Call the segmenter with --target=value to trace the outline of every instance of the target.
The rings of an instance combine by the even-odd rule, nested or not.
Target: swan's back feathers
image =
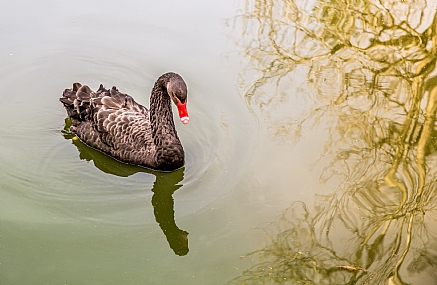
[[[130,163],[154,168],[150,164],[155,147],[151,138],[151,133],[149,115],[149,111],[143,106],[139,104],[129,95],[119,92],[115,86],[108,90],[101,85],[96,92],[92,91],[88,86],[78,83],[74,83],[73,88],[65,90],[60,100],[63,104],[72,122],[72,126],[70,130],[77,135],[84,142],[92,147],[103,151],[118,159]]]

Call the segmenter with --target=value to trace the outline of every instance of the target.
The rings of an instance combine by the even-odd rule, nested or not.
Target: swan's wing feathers
[[[134,100],[131,96],[127,95],[125,99],[125,104],[126,108],[131,109],[136,109],[134,108],[138,107],[138,109],[142,109],[139,107],[141,107],[145,110],[147,110],[144,106],[140,105],[134,101]]]
[[[63,104],[67,111],[68,115],[72,120],[74,125],[80,124],[80,122],[89,120],[102,110],[106,111],[109,110],[120,110],[136,112],[146,115],[148,112],[147,108],[137,103],[132,97],[127,94],[119,92],[115,86],[108,90],[101,84],[96,92],[94,92],[86,85],[82,85],[76,82],[71,89],[67,89],[63,92],[63,96],[59,99]],[[98,120],[94,120],[96,124],[104,117],[99,117]],[[108,113],[104,113],[99,116],[103,116],[105,114],[106,118]]]
[[[93,93],[91,89],[88,86],[84,85],[78,89],[76,93],[77,101],[85,101],[89,102],[89,101],[91,97],[91,93]],[[74,91],[74,87],[73,85],[73,89]]]
[[[76,92],[75,92],[70,89],[66,89],[63,93],[63,96],[60,98],[59,99],[62,104],[63,102],[63,104],[65,108],[69,108],[73,106],[74,105],[74,101],[76,98]],[[68,112],[68,109],[67,110]]]
[[[95,92],[97,93],[101,92],[105,92],[108,91],[104,88],[103,84],[100,84],[100,85],[97,91]]]
[[[108,132],[107,126],[108,124],[109,119],[108,118],[112,111],[110,110],[104,110],[100,109],[95,112],[94,119],[95,124],[98,131],[101,132]]]
[[[133,150],[137,146],[146,147],[152,143],[148,142],[147,133],[150,133],[150,123],[148,115],[148,110],[143,106],[139,104],[130,96],[124,93],[119,92],[116,87],[112,87],[109,91],[101,86],[97,92],[98,97],[90,100],[94,106],[93,113],[93,120],[95,128],[101,133],[100,140],[115,150],[121,148]]]
[[[80,83],[76,82],[72,84],[74,85],[73,86],[72,91],[77,92],[78,90],[82,85]]]
[[[118,92],[113,91],[113,89],[111,89],[109,96],[104,96],[101,101],[103,105],[104,105],[108,108],[113,109],[117,109],[126,108],[125,104],[125,100],[126,96],[127,96],[131,97],[129,95]]]
[[[100,134],[100,140],[115,150],[121,148],[125,151],[133,151],[137,146],[146,147],[152,143],[147,141],[147,134],[150,133],[150,124],[146,117],[141,113],[122,109],[118,110],[100,110],[94,117],[97,122],[95,124]]]
[[[128,161],[132,163],[142,165],[142,164],[151,165],[155,148],[154,142],[152,140],[149,112],[145,107],[137,103],[131,96],[120,92],[114,87],[108,90],[101,84],[95,93],[88,86],[78,83],[74,83],[72,88],[65,90],[60,100],[64,105],[68,114],[72,121],[71,131],[76,134],[85,143],[124,161]],[[145,157],[151,161],[144,162]]]
[[[139,104],[129,95],[118,91],[118,90],[114,85],[108,92],[108,90],[104,93],[105,95],[102,99],[102,104],[106,106],[106,108],[111,109],[124,109],[131,110],[137,112],[145,113],[147,112],[147,108],[146,108],[140,104]]]
[[[78,125],[82,121],[88,120],[91,113],[90,106],[90,100],[93,95],[93,93],[89,87],[85,85],[83,86],[79,83],[74,83],[72,89],[64,89],[63,96],[59,99],[63,104],[69,117],[71,118],[73,125]]]

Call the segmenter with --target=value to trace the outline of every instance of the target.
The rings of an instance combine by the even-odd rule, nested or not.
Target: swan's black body
[[[171,100],[177,104],[182,123],[188,123],[188,115],[186,111],[187,89],[182,77],[175,73],[166,73],[158,78],[152,90],[150,101],[150,110],[134,101],[132,97],[119,91],[114,87],[108,91],[101,85],[97,91],[93,92],[88,86],[74,83],[73,88],[65,90],[60,100],[63,104],[72,122],[70,131],[75,134],[86,144],[112,156],[120,161],[161,171],[172,171],[184,166],[184,151],[175,128],[171,107]]]

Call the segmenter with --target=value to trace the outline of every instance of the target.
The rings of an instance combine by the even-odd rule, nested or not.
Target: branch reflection
[[[326,182],[335,176],[342,177],[342,181],[331,195],[317,197],[319,202],[312,207],[296,201],[273,227],[265,229],[271,241],[267,247],[249,255],[259,263],[229,283],[298,284],[405,284],[411,283],[432,284],[437,280],[437,194],[436,140],[437,80],[436,71],[437,49],[437,19],[435,1],[341,1],[247,0],[241,19],[244,47],[253,67],[243,77],[255,72],[255,80],[244,81],[246,103],[257,115],[266,119],[273,136],[297,141],[305,130],[321,124],[328,126],[329,134],[324,156],[317,162],[324,165],[320,181]],[[281,108],[282,104],[291,98],[307,108],[292,116]],[[305,84],[289,97],[287,88]],[[306,83],[300,83],[299,78],[304,73],[306,78]]]
[[[123,177],[127,177],[136,173],[141,172],[149,173],[155,175],[156,177],[152,191],[153,192],[152,203],[154,210],[155,219],[158,224],[165,235],[170,246],[174,253],[180,256],[186,255],[189,251],[188,242],[188,232],[178,228],[175,222],[174,201],[172,196],[174,192],[182,186],[180,183],[184,177],[184,167],[178,170],[170,173],[165,173],[153,171],[148,169],[132,165],[122,163],[96,150],[91,148],[83,143],[68,131],[71,123],[68,118],[62,132],[65,139],[71,139],[73,143],[79,151],[80,159],[94,162],[95,166],[103,172]]]

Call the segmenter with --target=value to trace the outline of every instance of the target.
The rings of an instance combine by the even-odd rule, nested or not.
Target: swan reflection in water
[[[174,202],[172,194],[183,185],[179,184],[184,179],[184,167],[170,173],[158,172],[137,166],[125,164],[114,159],[88,146],[82,142],[74,135],[69,132],[70,120],[66,118],[64,130],[62,132],[65,139],[72,141],[79,151],[79,155],[80,159],[88,161],[92,160],[97,168],[104,172],[118,176],[127,177],[139,172],[144,172],[157,176],[152,189],[153,194],[152,203],[154,210],[155,219],[165,235],[170,246],[174,253],[180,256],[186,255],[189,251],[188,242],[188,232],[180,229],[176,226],[174,215]]]

